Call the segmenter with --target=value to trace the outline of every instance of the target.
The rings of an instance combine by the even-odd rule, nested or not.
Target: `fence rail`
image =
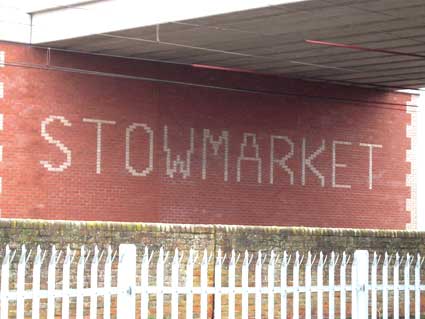
[[[155,253],[144,247],[138,260],[136,245],[120,245],[119,252],[115,252],[109,247],[101,252],[96,245],[91,253],[83,245],[78,252],[68,247],[63,253],[52,246],[47,259],[47,251],[37,247],[34,254],[23,246],[19,249],[19,259],[14,263],[18,251],[6,247],[1,267],[0,302],[0,318],[45,318],[68,317],[85,318],[115,318],[130,319],[138,317],[144,319],[169,317],[173,319],[182,318],[260,318],[348,318],[412,318],[419,319],[421,314],[421,296],[425,290],[425,285],[421,283],[421,267],[424,259],[419,255],[391,256],[386,253],[382,258],[375,253],[369,258],[368,252],[359,250],[352,255],[331,253],[314,255],[309,252],[304,256],[298,252],[277,254],[273,251],[241,254],[231,251],[228,256],[219,249],[215,256],[205,250],[200,253],[192,249],[185,255],[177,249],[171,255],[162,248]]]

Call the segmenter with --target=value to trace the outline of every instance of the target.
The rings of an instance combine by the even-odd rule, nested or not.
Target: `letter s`
[[[41,122],[41,136],[50,144],[56,145],[66,156],[66,160],[62,164],[58,166],[54,166],[47,161],[43,160],[40,161],[40,164],[44,166],[48,171],[57,172],[63,172],[67,168],[71,166],[71,150],[62,143],[62,142],[51,137],[47,131],[47,127],[52,121],[58,120],[65,126],[71,127],[71,123],[66,119],[62,116],[55,116],[51,115]]]

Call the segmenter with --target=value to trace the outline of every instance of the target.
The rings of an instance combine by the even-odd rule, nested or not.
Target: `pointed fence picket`
[[[347,253],[343,252],[343,255],[340,268],[340,318],[342,319],[346,319],[346,294],[347,290],[346,281],[346,269],[348,262],[349,264],[350,256],[347,257]]]
[[[104,267],[104,283],[103,285],[105,293],[103,296],[104,308],[103,307],[104,318],[106,319],[110,319],[111,305],[111,298],[112,268],[112,264],[114,260],[116,255],[114,254],[113,256],[112,248],[109,246],[107,249],[107,254]]]
[[[255,267],[255,319],[261,319],[262,311],[262,267],[264,262],[263,260],[262,253],[260,250],[258,253],[257,261]]]
[[[141,319],[148,319],[149,294],[148,290],[149,284],[149,264],[151,260],[153,254],[149,255],[149,251],[148,247],[145,247],[144,253],[141,266],[141,300],[140,313]]]
[[[410,319],[410,269],[412,261],[411,255],[407,254],[404,269],[404,319]]]
[[[335,282],[334,284],[335,278],[335,267],[337,263],[338,259],[338,256],[334,254],[336,253],[332,251],[329,265],[328,278],[328,284],[330,288],[329,295],[329,319],[334,319],[335,317]]]
[[[217,253],[216,264],[215,262],[214,281],[215,285],[214,286],[216,292],[214,296],[214,317],[218,319],[221,319],[222,315],[222,281],[222,270],[224,262],[226,258],[226,255],[222,256],[222,252],[220,248]]]
[[[420,255],[421,254],[417,254],[415,269],[415,283],[414,287],[415,291],[415,319],[420,318],[420,294],[421,290],[420,281],[420,271],[423,260]]]
[[[274,286],[275,282],[275,268],[276,260],[280,257],[275,255],[274,251],[272,249],[270,256],[270,260],[268,266],[268,274],[267,278],[268,286],[268,319],[274,319],[275,302],[274,298],[275,292]]]
[[[280,297],[281,303],[281,319],[286,319],[287,317],[287,272],[288,266],[290,262],[290,256],[289,259],[286,250],[283,254],[283,256],[281,264],[281,274],[280,278],[281,282],[280,289],[281,287],[281,299]]]
[[[169,252],[161,247],[157,253],[144,246],[139,267],[137,264],[137,248],[133,245],[121,245],[118,262],[115,261],[116,252],[109,246],[103,251],[96,246],[91,250],[80,247],[78,261],[74,262],[77,251],[68,247],[63,251],[53,246],[48,251],[36,246],[34,254],[24,245],[17,249],[5,247],[1,266],[0,299],[0,317],[6,319],[13,315],[8,311],[16,308],[16,318],[23,319],[30,314],[31,318],[56,318],[59,312],[62,318],[111,318],[115,310],[118,318],[135,319],[137,312],[142,319],[151,318],[150,313],[156,314],[156,318],[218,318],[269,318],[344,318],[351,317],[355,319],[398,317],[420,319],[424,309],[421,300],[425,287],[421,280],[421,270],[424,259],[419,255],[401,255],[397,253],[393,257],[386,252],[382,259],[376,252],[369,257],[368,251],[356,251],[352,256],[343,252],[340,257],[334,252],[327,254],[320,252],[315,256],[309,251],[305,258],[300,252],[276,254],[275,251],[244,252],[243,257],[233,250],[227,253],[218,248],[215,256],[204,249],[198,261],[198,252],[191,248],[187,254],[177,249],[172,252],[173,257],[168,260]],[[19,257],[14,267],[14,258],[17,253]],[[155,277],[154,281],[149,280],[150,273]],[[288,312],[288,304],[292,304],[292,309]],[[150,299],[155,297],[155,302],[150,304]],[[222,303],[222,298],[227,298],[227,303]],[[104,298],[100,304],[98,297]],[[116,299],[117,305],[111,301]]]
[[[22,245],[21,251],[21,255],[19,261],[17,272],[17,304],[16,309],[17,315],[17,319],[23,319],[25,314],[24,303],[24,294],[23,296],[25,289],[25,274],[27,258],[26,253],[26,249],[25,245]]]
[[[323,319],[323,294],[324,290],[323,283],[323,269],[326,262],[327,257],[324,257],[323,253],[321,252],[320,251],[319,261],[317,267],[317,318],[319,319]]]
[[[293,267],[293,319],[299,319],[299,278],[300,266],[302,262],[302,257],[300,260],[300,255],[298,251],[297,251],[295,255],[295,261]]]
[[[228,307],[229,319],[235,319],[235,303],[236,271],[236,265],[239,259],[240,255],[236,256],[234,249],[231,254],[231,257],[229,265],[228,280],[229,290],[228,301],[229,305]],[[188,304],[187,307],[192,307],[192,304]],[[190,317],[186,319],[193,318],[194,317]]]
[[[33,279],[32,288],[33,292],[32,303],[32,319],[39,319],[40,303],[40,286],[41,266],[47,251],[43,253],[39,245],[36,251],[36,255],[33,266]],[[63,308],[62,313],[65,313]],[[63,292],[65,293],[68,291],[66,290]],[[68,318],[66,315],[64,318]]]
[[[379,261],[376,251],[373,256],[372,266],[371,271],[371,319],[377,319],[377,270]]]
[[[249,281],[248,277],[249,267],[251,263],[253,255],[252,254],[250,259],[249,253],[246,250],[245,253],[242,268],[242,311],[241,309],[242,315],[242,319],[248,319],[249,304],[248,303],[248,281]]]
[[[69,245],[68,245],[65,258],[63,265],[63,269],[62,278],[63,276],[62,285],[62,290],[64,294],[63,298],[62,299],[62,318],[67,319],[69,318],[69,308],[70,302],[69,298],[70,280],[70,270],[71,264],[75,255],[75,250],[73,253],[71,250]]]
[[[389,306],[388,297],[388,271],[389,265],[391,261],[392,256],[389,256],[387,252],[386,251],[383,266],[382,275],[382,279],[383,285],[382,290],[383,306],[382,304],[383,314],[383,319],[388,319],[388,312],[389,314],[388,308],[389,310],[388,304]]]
[[[201,286],[200,301],[201,305],[200,310],[200,318],[203,319],[207,319],[208,309],[208,293],[207,289],[208,285],[208,265],[210,261],[211,257],[211,255],[209,258],[207,250],[205,248],[201,264]]]
[[[305,318],[307,319],[311,319],[311,295],[312,295],[311,291],[312,281],[311,270],[312,266],[312,262],[314,262],[314,258],[312,261],[312,256],[310,251],[309,250],[307,257],[305,268],[305,285],[306,289],[305,296]]]
[[[179,310],[178,312],[179,302],[178,298],[179,274],[179,269],[180,265],[183,255],[179,256],[179,252],[177,248],[176,248],[174,256],[172,263],[172,272],[171,283],[172,287],[171,300],[171,319],[178,319]]]
[[[397,252],[395,259],[395,263],[393,269],[393,284],[394,288],[393,293],[393,317],[394,319],[398,319],[399,317],[399,275],[400,257],[398,253]]]

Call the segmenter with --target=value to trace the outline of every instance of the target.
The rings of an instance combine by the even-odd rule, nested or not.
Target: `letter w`
[[[164,125],[164,145],[163,149],[166,154],[166,173],[169,177],[173,178],[175,173],[180,172],[185,179],[190,176],[191,155],[193,155],[194,151],[194,130],[192,127],[190,130],[190,149],[186,151],[186,158],[187,159],[183,160],[181,155],[177,154],[175,159],[172,162],[171,157],[171,150],[168,146],[168,127]]]

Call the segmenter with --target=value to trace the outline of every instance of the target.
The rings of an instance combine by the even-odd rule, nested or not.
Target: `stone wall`
[[[420,252],[425,253],[425,232],[392,230],[334,229],[329,228],[252,226],[170,224],[142,223],[94,222],[6,219],[0,219],[0,241],[1,245],[10,244],[12,248],[24,244],[34,247],[39,244],[46,247],[54,244],[59,248],[65,248],[69,243],[73,249],[83,245],[90,246],[96,244],[100,246],[112,245],[116,247],[122,243],[133,243],[140,247],[147,245],[155,249],[162,247],[169,249],[179,248],[183,251],[188,251],[191,247],[195,249],[206,249],[214,251],[221,247],[226,252],[233,248],[238,251],[274,250],[279,251],[286,250],[290,252],[297,250],[304,253],[309,250],[318,252],[343,251],[352,252],[357,249],[367,249],[372,251],[393,253],[397,251],[415,253]]]

